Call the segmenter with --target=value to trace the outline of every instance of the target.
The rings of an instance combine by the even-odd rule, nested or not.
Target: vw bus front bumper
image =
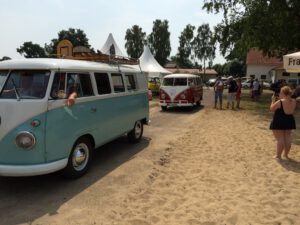
[[[168,107],[166,106],[173,107],[189,107],[193,106],[193,103],[189,103],[188,101],[184,100],[179,101],[175,101],[171,102],[171,101],[160,100],[160,106],[164,106]]]
[[[67,166],[68,161],[67,157],[66,159],[62,159],[54,162],[44,164],[28,165],[0,165],[0,176],[8,176],[12,177],[31,176],[46,174],[54,172],[62,169]]]

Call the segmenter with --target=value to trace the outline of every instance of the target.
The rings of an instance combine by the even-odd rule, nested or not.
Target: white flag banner
[[[287,72],[292,73],[300,73],[300,52],[295,52],[297,53],[294,53],[286,55],[283,56],[284,66],[284,68]]]

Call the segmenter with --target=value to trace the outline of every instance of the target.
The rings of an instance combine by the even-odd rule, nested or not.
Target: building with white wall
[[[264,56],[262,52],[256,48],[253,48],[248,52],[246,62],[247,66],[246,77],[250,78],[251,77],[256,78],[260,80],[272,81],[274,71],[277,68],[283,67],[283,63],[282,60],[277,58]]]

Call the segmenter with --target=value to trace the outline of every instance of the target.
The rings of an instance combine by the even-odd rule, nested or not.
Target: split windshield
[[[3,87],[8,74],[8,71],[4,70],[0,70],[0,93]]]
[[[1,91],[0,98],[17,99],[41,99],[45,97],[50,75],[50,71],[43,71],[21,70],[17,70],[15,71],[11,71],[7,80],[0,75],[0,87]]]
[[[164,78],[163,83],[164,86],[187,86],[187,78]]]

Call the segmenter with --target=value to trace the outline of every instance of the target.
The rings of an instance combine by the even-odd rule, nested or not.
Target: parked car
[[[242,77],[240,78],[242,83],[250,79],[247,77]]]
[[[264,80],[263,84],[263,88],[268,89],[270,88],[271,84],[269,82],[265,82]]]
[[[246,88],[244,89],[250,88],[251,80],[247,80],[247,81],[242,82],[242,88]],[[271,84],[270,86],[270,83],[263,81],[263,88],[268,88],[266,89],[270,88]],[[260,83],[261,85],[261,82]]]
[[[222,77],[221,79],[224,85],[224,88],[227,88],[228,84],[228,78],[226,77]]]
[[[216,82],[216,78],[213,78],[209,79],[206,83],[206,85],[211,87],[214,86],[215,82]]]

